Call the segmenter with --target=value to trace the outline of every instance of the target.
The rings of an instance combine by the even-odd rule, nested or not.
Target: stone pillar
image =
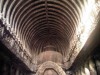
[[[23,75],[21,70],[19,74],[19,75]]]
[[[89,61],[88,59],[84,66],[85,74],[86,75],[90,75],[89,65]]]
[[[8,75],[8,72],[6,63],[4,63],[3,70],[3,75]]]
[[[79,75],[78,72],[73,73],[76,75]]]
[[[98,60],[96,60],[96,64],[97,70],[97,74],[100,75],[100,61]]]
[[[79,70],[76,75],[81,75],[81,70]]]
[[[95,67],[95,66],[92,60],[91,61],[90,59],[89,64],[90,75],[97,75],[97,73]]]
[[[10,70],[10,75],[13,75],[13,65],[11,63]]]
[[[10,75],[15,75],[16,73],[16,69],[14,65],[12,64],[10,68]]]
[[[19,69],[17,67],[16,72],[16,74],[14,75],[19,75]]]
[[[90,75],[90,71],[86,66],[85,69],[85,75]]]
[[[85,75],[84,67],[81,67],[81,75]]]

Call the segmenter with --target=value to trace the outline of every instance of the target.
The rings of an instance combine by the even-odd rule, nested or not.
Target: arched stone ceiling
[[[38,53],[42,52],[44,47],[48,45],[51,45],[55,47],[57,51],[62,53],[69,47],[69,43],[73,36],[75,32],[78,22],[80,18],[80,14],[81,10],[80,4],[84,5],[84,1],[82,0],[83,1],[62,0],[13,0],[5,0],[1,1],[3,2],[2,8],[4,8],[5,9],[1,9],[1,12],[5,13],[3,14],[6,19],[8,23],[9,25],[10,23],[11,30],[16,36],[23,45],[28,45],[31,50],[34,50],[34,52]],[[75,4],[77,3],[78,5]]]
[[[64,56],[71,51],[68,51],[70,47],[71,44],[72,46],[71,40],[75,41],[73,38],[75,34],[77,37],[77,39],[79,35],[76,34],[76,32],[82,18],[83,12],[85,12],[84,8],[87,8],[87,5],[92,2],[96,3],[99,0],[0,0],[0,17],[2,17],[3,21],[7,28],[13,36],[23,48],[29,51],[35,53],[33,54],[38,54],[44,51],[44,47],[49,46],[50,46],[54,47],[56,51],[61,53]],[[73,48],[76,47],[76,45],[74,45]]]

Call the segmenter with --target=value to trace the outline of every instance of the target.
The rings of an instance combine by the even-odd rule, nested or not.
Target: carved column
[[[97,75],[96,71],[95,66],[92,60],[91,61],[90,59],[89,64],[90,75]]]
[[[96,60],[96,64],[97,70],[98,75],[100,75],[100,61],[98,60]]]
[[[16,75],[19,75],[19,69],[17,67],[16,71]]]
[[[8,72],[6,63],[4,63],[3,70],[3,75],[8,75]]]

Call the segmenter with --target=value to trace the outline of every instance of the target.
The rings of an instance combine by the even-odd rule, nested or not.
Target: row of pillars
[[[8,62],[0,61],[0,75],[29,75],[18,66],[11,62]]]
[[[75,75],[100,75],[100,71],[99,73],[100,69],[100,61],[99,60],[95,60],[95,61],[91,59],[90,59],[82,66],[80,66],[82,67],[78,69],[75,73]]]

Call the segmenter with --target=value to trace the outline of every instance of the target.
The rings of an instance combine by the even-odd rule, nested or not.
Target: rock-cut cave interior
[[[0,75],[100,75],[100,0],[0,0]]]

